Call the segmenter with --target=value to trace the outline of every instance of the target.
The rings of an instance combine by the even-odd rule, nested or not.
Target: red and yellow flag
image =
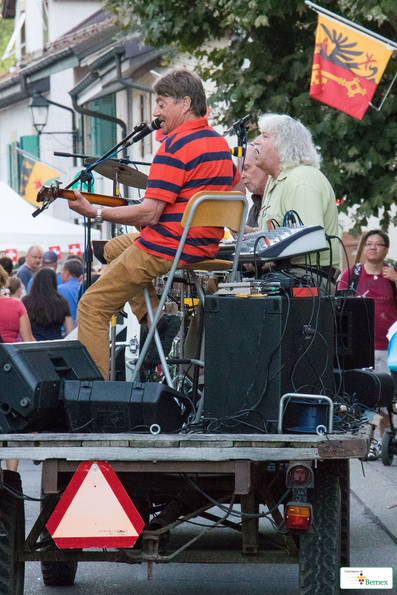
[[[24,156],[22,163],[20,181],[20,195],[28,202],[37,207],[36,199],[38,191],[40,190],[43,185],[48,185],[61,176],[59,172],[39,162]]]
[[[393,50],[388,44],[377,40],[371,36],[371,32],[365,33],[358,30],[330,17],[319,14],[310,90],[310,96],[330,106],[340,110],[358,119],[362,119],[367,109]]]

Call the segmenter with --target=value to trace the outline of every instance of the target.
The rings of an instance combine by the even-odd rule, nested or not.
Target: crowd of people
[[[6,342],[59,340],[71,333],[76,325],[76,314],[80,287],[83,275],[83,266],[80,258],[73,255],[68,256],[59,273],[58,257],[56,253],[52,251],[43,252],[40,246],[31,246],[23,260],[15,271],[12,260],[7,257],[0,258],[0,341]]]

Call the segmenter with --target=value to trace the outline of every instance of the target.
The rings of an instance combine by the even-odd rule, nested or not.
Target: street
[[[152,581],[147,581],[147,564],[135,565],[103,563],[79,563],[75,584],[72,590],[74,595],[104,595],[117,588],[117,595],[147,595],[155,590],[158,595],[202,595],[204,591],[206,595],[242,595],[246,593],[252,595],[298,595],[298,565],[204,565],[182,564],[154,565]],[[351,531],[351,564],[366,567],[394,567],[393,584],[397,585],[397,506],[391,509],[397,502],[397,461],[390,467],[383,466],[380,460],[364,463],[365,477],[362,476],[360,461],[354,460],[352,464]],[[72,593],[70,587],[48,588],[43,584],[39,562],[28,562],[26,566],[25,595],[64,595]],[[25,493],[35,497],[39,497],[41,466],[35,466],[31,461],[21,461],[20,468]],[[28,531],[36,517],[39,504],[26,502],[26,522]]]

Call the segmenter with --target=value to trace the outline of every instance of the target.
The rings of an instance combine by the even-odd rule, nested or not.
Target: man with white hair
[[[289,211],[295,211],[305,226],[321,225],[328,236],[338,236],[338,216],[334,192],[328,180],[319,170],[321,160],[308,129],[299,122],[287,115],[267,114],[259,119],[260,136],[255,139],[255,164],[270,176],[266,188],[258,221],[259,229],[267,229],[268,220],[275,220],[280,226],[285,225],[284,218]],[[339,252],[338,239],[333,239],[332,244],[332,260],[330,264],[330,250],[320,252],[320,268],[318,268],[313,256],[310,263],[310,257],[301,256],[293,259],[293,267],[300,267],[304,271],[318,274],[325,279],[329,275],[335,283],[339,270]]]

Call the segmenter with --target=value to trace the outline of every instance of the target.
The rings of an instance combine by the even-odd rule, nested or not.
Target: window
[[[117,134],[116,123],[89,116],[87,129],[88,131],[88,141],[89,152],[94,156],[101,156],[112,148],[117,142]],[[116,117],[116,99],[114,93],[95,100],[88,103],[88,109],[103,114]]]
[[[144,94],[140,94],[140,122],[150,122],[152,114],[152,93],[146,93]],[[140,150],[141,158],[144,158],[147,153],[153,153],[153,138],[151,134],[140,141]]]

